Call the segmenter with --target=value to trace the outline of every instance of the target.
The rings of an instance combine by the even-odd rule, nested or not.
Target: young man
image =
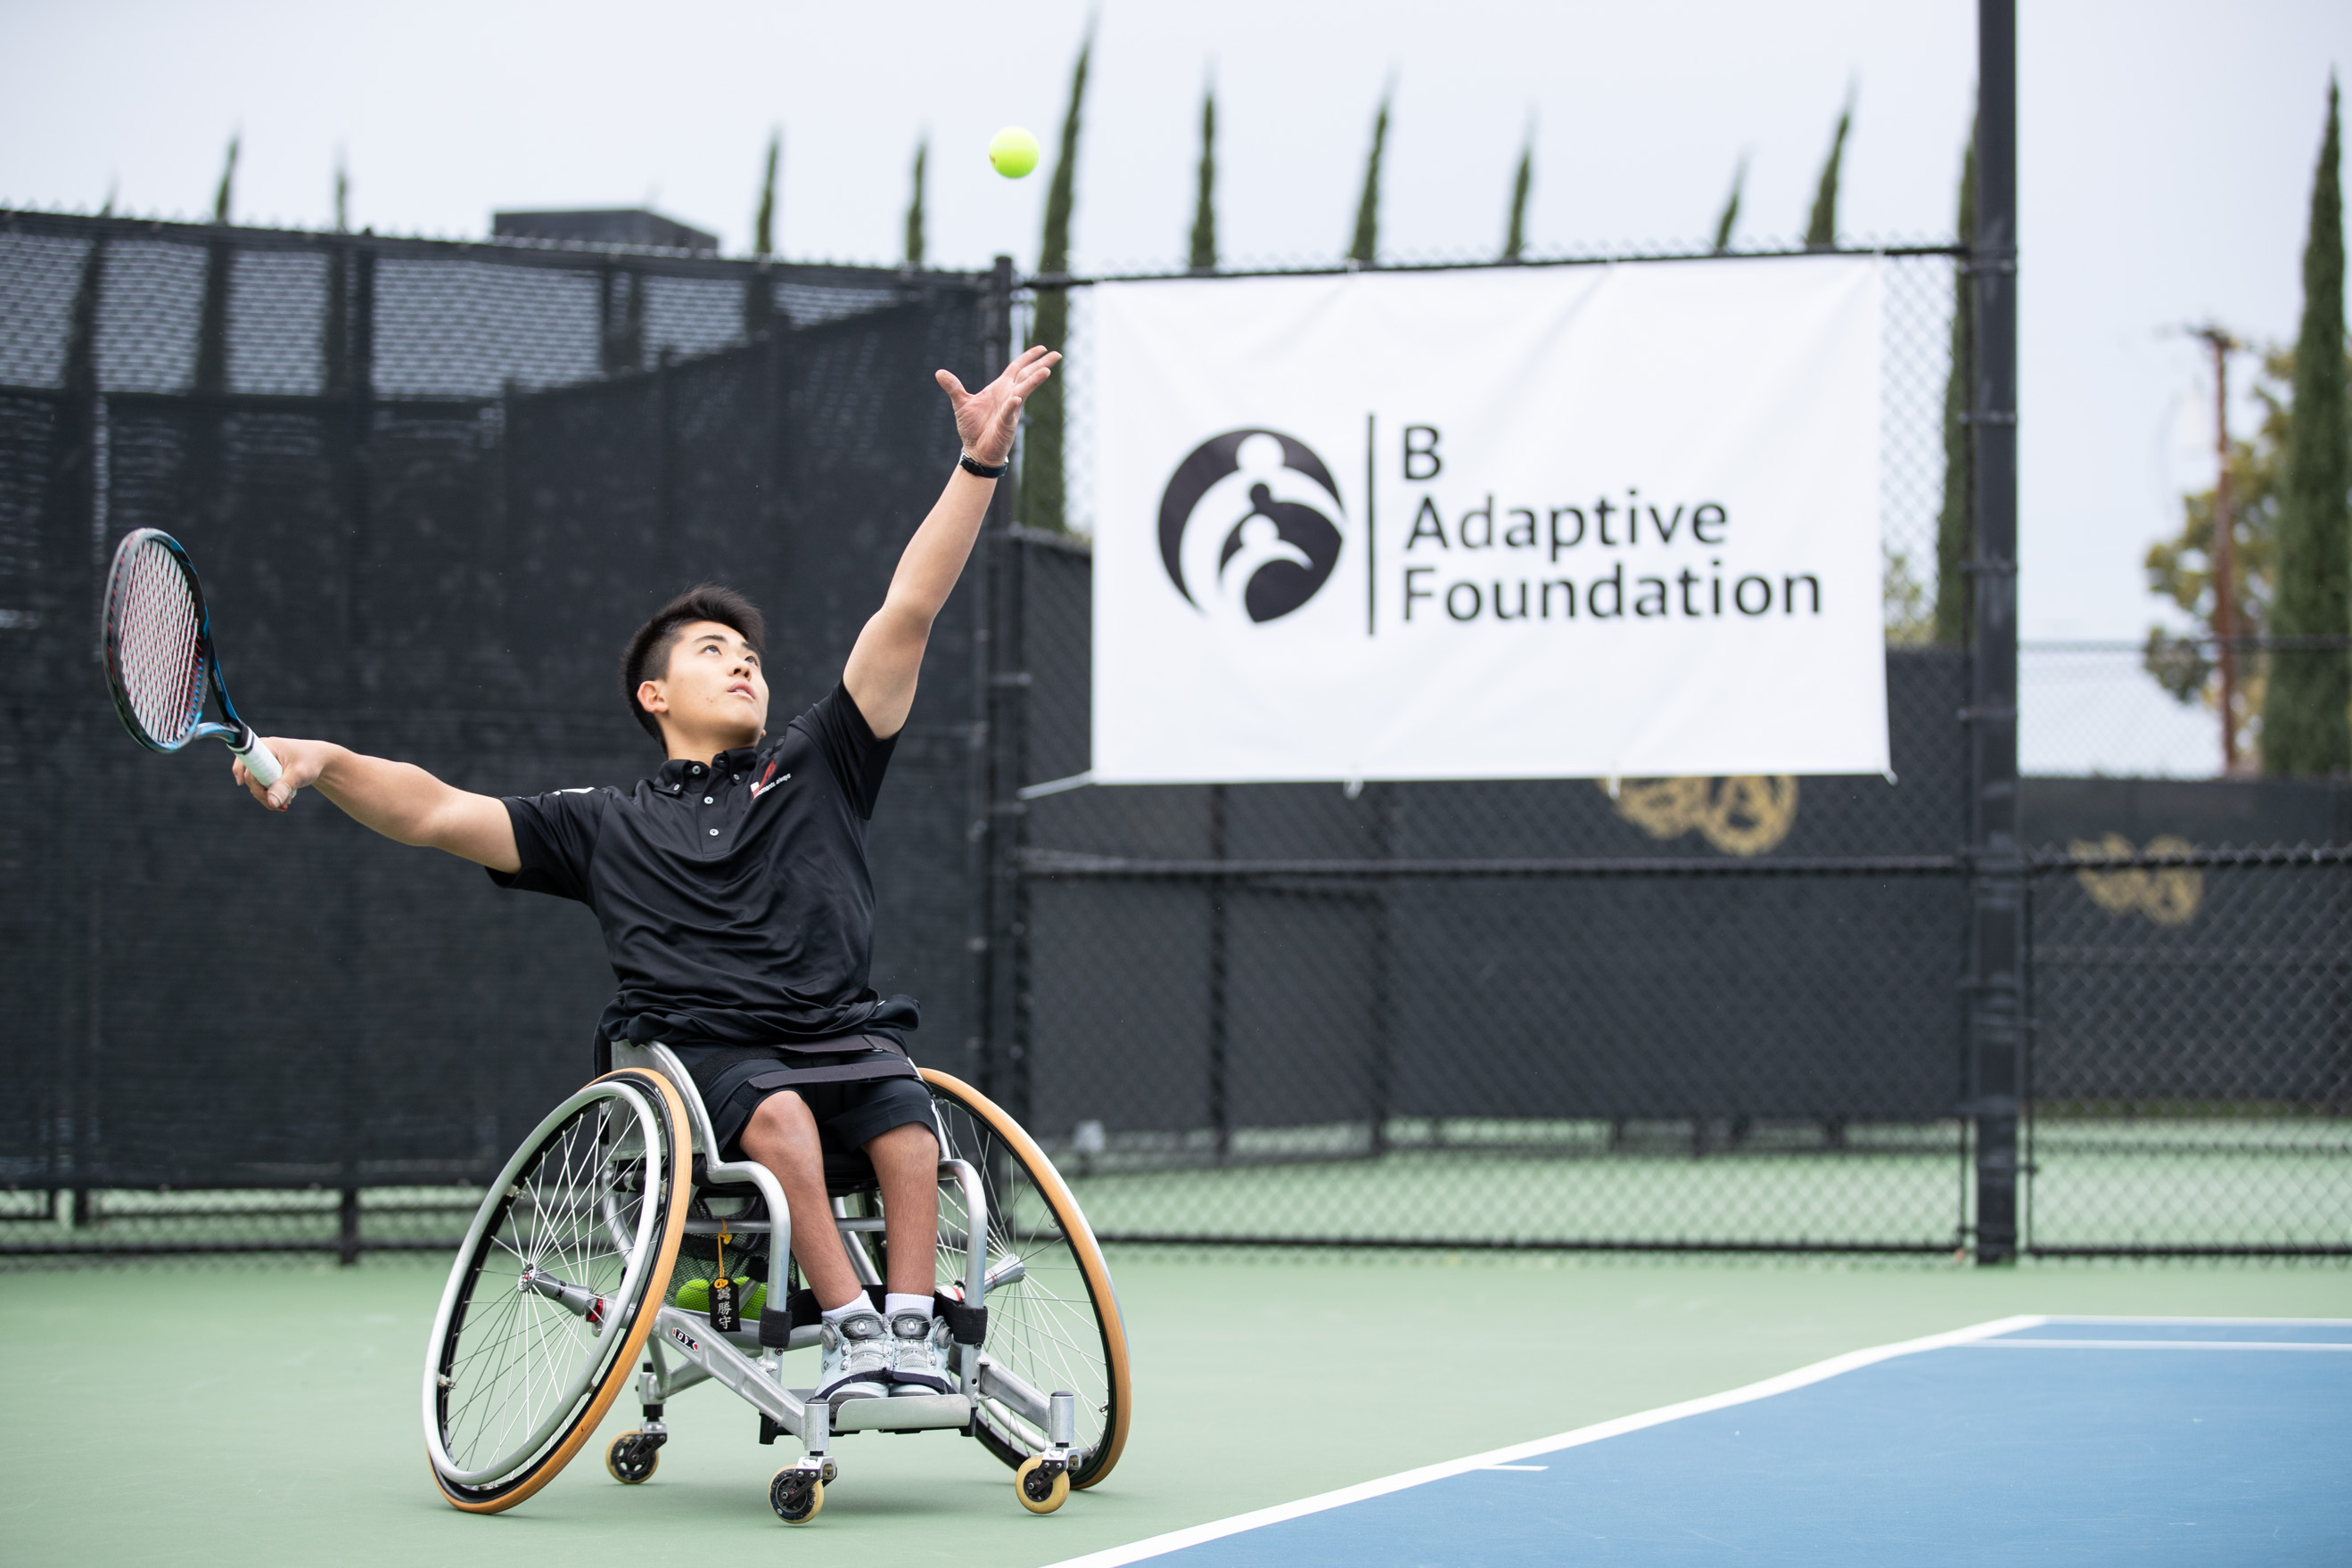
[[[459,791],[414,766],[358,755],[329,742],[269,737],[284,775],[265,791],[235,764],[235,779],[267,806],[283,812],[299,789],[312,787],[363,825],[404,843],[436,847],[485,865],[496,884],[580,899],[595,910],[620,987],[602,1022],[607,1038],[668,1043],[701,1088],[723,1159],[752,1158],[776,1174],[791,1208],[793,1251],[824,1312],[819,1394],[831,1400],[950,1391],[945,1325],[933,1320],[937,1147],[929,1100],[898,1033],[916,1021],[910,998],[879,999],[867,984],[874,906],[865,833],[897,736],[908,718],[930,627],[962,570],[1008,457],[1025,397],[1046,380],[1060,355],[1033,347],[977,394],[940,370],[964,452],[944,492],[906,548],[881,609],[866,623],[834,692],[770,737],[760,613],[737,592],[709,584],[679,595],[629,639],[622,674],[633,714],[667,750],[662,769],[633,789],[570,789],[502,800]],[[825,1136],[869,1155],[883,1192],[888,1244],[885,1312],[874,1312],[832,1224],[821,1155]]]

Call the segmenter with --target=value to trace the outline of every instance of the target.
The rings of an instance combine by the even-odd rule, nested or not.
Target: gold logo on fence
[[[1624,781],[1613,794],[1616,813],[1661,841],[1696,831],[1718,851],[1746,858],[1772,849],[1786,838],[1797,819],[1799,781],[1790,776],[1740,776],[1719,778],[1689,777]]]
[[[2204,888],[2202,873],[2190,867],[2133,867],[2110,871],[2083,870],[2075,879],[2099,908],[2118,918],[2140,914],[2159,925],[2176,926],[2187,924],[2198,913]],[[2131,857],[2138,851],[2122,834],[2109,833],[2099,841],[2070,840],[2069,855],[2077,862]],[[2178,836],[2163,835],[2150,841],[2143,852],[2149,855],[2186,855],[2194,846]]]

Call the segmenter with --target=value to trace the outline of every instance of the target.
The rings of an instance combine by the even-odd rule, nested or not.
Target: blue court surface
[[[1766,1563],[1855,1564],[2030,1562],[2352,1564],[2352,1321],[2017,1318],[1840,1357],[1751,1386],[1078,1558],[1063,1568],[1098,1568],[1149,1560],[1181,1568],[1307,1568],[1312,1565]],[[1477,1360],[1476,1376],[1509,1376],[1510,1360]],[[1400,1385],[1397,1419],[1412,1420],[1411,1391]]]

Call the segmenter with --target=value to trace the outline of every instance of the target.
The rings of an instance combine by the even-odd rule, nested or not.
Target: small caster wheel
[[[631,1430],[615,1438],[608,1448],[605,1460],[608,1471],[616,1480],[628,1485],[641,1484],[654,1475],[658,1464],[658,1443],[649,1443],[640,1431]]]
[[[1034,1456],[1023,1463],[1015,1472],[1015,1493],[1024,1508],[1032,1512],[1041,1514],[1054,1512],[1066,1500],[1070,1490],[1067,1470],[1057,1468],[1047,1473],[1043,1456]]]
[[[822,1509],[824,1499],[824,1482],[815,1473],[793,1467],[778,1471],[772,1480],[770,1490],[771,1506],[780,1519],[788,1524],[803,1524],[812,1521]]]

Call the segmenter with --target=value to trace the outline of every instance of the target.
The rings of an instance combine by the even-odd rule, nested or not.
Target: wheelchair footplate
[[[964,1428],[971,1420],[971,1404],[967,1396],[953,1394],[855,1399],[843,1402],[834,1408],[830,1429],[836,1434],[858,1431],[913,1431]],[[793,1396],[805,1404],[814,1393],[814,1389],[796,1389]]]

